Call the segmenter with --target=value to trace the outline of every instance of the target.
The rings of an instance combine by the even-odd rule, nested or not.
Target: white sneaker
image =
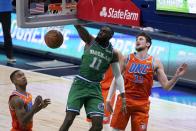
[[[10,64],[16,63],[16,59],[12,58],[10,59],[9,57],[7,60],[7,63],[12,63]]]

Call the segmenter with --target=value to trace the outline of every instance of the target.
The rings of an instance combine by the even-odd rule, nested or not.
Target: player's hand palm
[[[40,105],[42,101],[42,97],[41,96],[37,96],[35,99],[34,104],[35,106],[39,106]]]
[[[106,105],[104,106],[106,106],[106,110],[110,112],[111,114],[113,111],[113,109],[110,103],[110,101],[106,101]]]
[[[35,112],[37,112],[41,109],[42,101],[42,97],[41,96],[37,96],[35,99],[33,106],[34,107],[32,107]]]
[[[180,77],[184,75],[186,73],[188,66],[187,64],[183,63],[184,64],[180,65],[180,68],[179,66],[176,72],[176,76]]]
[[[51,100],[49,99],[44,99],[42,102],[42,108],[46,108],[50,103],[51,105]]]

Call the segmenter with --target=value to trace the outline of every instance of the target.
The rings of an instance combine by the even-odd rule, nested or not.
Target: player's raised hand
[[[40,105],[42,101],[42,97],[40,95],[36,97],[34,103],[35,106],[39,106]]]
[[[106,105],[104,106],[106,106],[106,110],[110,112],[111,113],[113,113],[113,109],[111,105],[110,101],[106,101]]]
[[[41,96],[37,96],[35,99],[32,109],[32,111],[33,109],[35,113],[39,111],[40,111],[42,103],[42,97]]]
[[[50,103],[51,105],[51,100],[49,99],[46,99],[42,100],[42,108],[46,108]]]
[[[182,76],[186,73],[188,66],[186,63],[184,63],[178,67],[175,74],[177,77],[181,77]]]

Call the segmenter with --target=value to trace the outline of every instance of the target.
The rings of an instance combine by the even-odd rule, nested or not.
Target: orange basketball
[[[60,47],[63,43],[64,39],[62,33],[60,31],[56,30],[50,30],[50,31],[46,33],[44,39],[47,46],[54,49]]]

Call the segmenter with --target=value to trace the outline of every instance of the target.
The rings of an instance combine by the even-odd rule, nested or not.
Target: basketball
[[[50,31],[46,33],[44,38],[46,45],[50,48],[54,49],[59,47],[63,44],[64,38],[63,40],[63,36],[61,32],[57,30],[50,30]]]

